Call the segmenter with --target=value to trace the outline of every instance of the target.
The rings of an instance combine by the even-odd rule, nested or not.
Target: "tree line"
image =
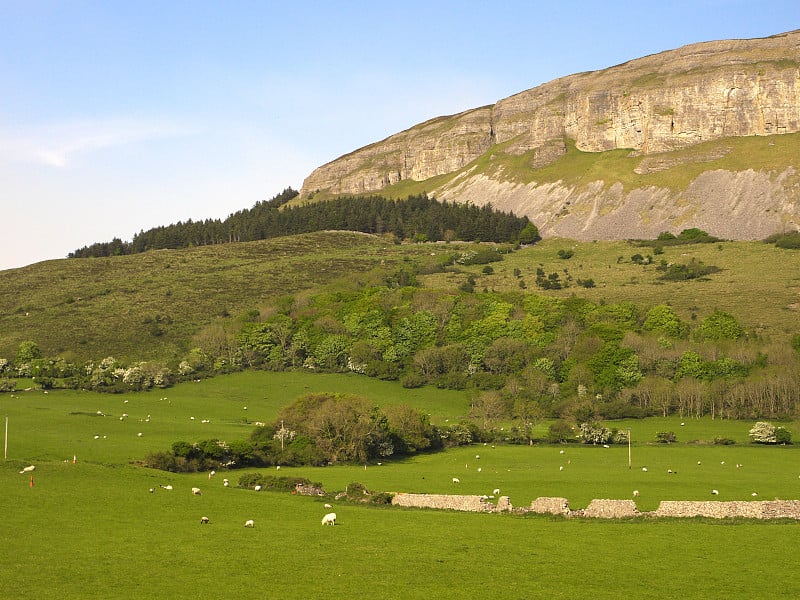
[[[258,202],[253,207],[229,215],[225,220],[215,219],[182,222],[138,232],[129,243],[115,237],[111,242],[95,243],[69,253],[69,259],[133,254],[158,249],[175,249],[225,243],[262,240],[275,237],[329,230],[344,230],[375,234],[392,234],[397,240],[426,241],[468,241],[533,243],[539,239],[538,229],[527,218],[494,210],[490,204],[480,207],[474,205],[442,202],[423,194],[400,200],[392,200],[380,196],[348,197],[294,206],[285,205],[299,194],[296,190],[288,188],[270,200]]]

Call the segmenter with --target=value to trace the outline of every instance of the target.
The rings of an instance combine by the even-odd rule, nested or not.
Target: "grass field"
[[[220,473],[210,481],[205,474],[174,474],[137,467],[130,463],[150,450],[166,450],[173,441],[247,438],[255,420],[268,420],[297,395],[312,390],[348,391],[365,395],[379,404],[404,402],[428,409],[436,419],[458,419],[468,405],[464,394],[430,389],[406,390],[397,385],[357,377],[246,373],[178,386],[162,392],[119,395],[34,391],[0,397],[0,415],[9,415],[8,459],[0,466],[0,596],[7,598],[255,597],[316,598],[382,597],[387,598],[571,598],[580,597],[797,598],[800,588],[793,552],[800,524],[696,519],[600,521],[546,517],[400,509],[333,502],[339,519],[336,527],[321,527],[324,499],[222,487],[222,476],[238,482],[239,472]],[[800,450],[790,447],[758,447],[747,443],[748,422],[650,419],[607,424],[632,430],[632,469],[626,447],[479,445],[377,465],[282,469],[281,474],[306,476],[332,493],[358,481],[374,491],[481,494],[498,487],[519,507],[539,496],[564,496],[578,509],[594,498],[629,498],[633,488],[641,491],[636,505],[647,511],[666,499],[712,499],[710,488],[720,489],[719,500],[770,499],[800,498]],[[679,442],[667,447],[653,444],[656,431],[675,430]],[[708,444],[715,436],[736,439],[734,447]],[[34,487],[20,469],[34,463]],[[244,520],[253,518],[255,529],[243,528]],[[190,494],[193,485],[203,489],[201,497]],[[455,490],[451,478],[457,475],[462,483]],[[209,516],[210,525],[200,525],[200,516]],[[795,433],[797,423],[785,423]]]

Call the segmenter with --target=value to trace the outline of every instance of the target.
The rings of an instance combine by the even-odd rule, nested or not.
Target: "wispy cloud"
[[[19,162],[34,163],[56,168],[65,168],[82,156],[93,152],[135,143],[186,135],[192,133],[190,128],[168,120],[124,117],[76,120],[47,124],[40,124],[27,128],[16,127],[9,130],[0,128],[0,160],[7,162]]]

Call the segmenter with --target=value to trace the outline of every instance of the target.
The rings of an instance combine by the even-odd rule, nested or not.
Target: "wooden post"
[[[632,430],[628,429],[628,463],[629,471],[632,467],[631,454],[631,431]]]

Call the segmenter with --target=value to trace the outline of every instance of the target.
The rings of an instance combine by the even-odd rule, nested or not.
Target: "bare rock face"
[[[359,194],[375,192],[403,180],[424,181],[439,175],[454,175],[444,184],[427,190],[438,197],[459,202],[486,203],[530,217],[543,233],[588,239],[615,239],[704,226],[713,234],[738,240],[745,231],[750,238],[800,226],[800,199],[795,172],[800,164],[789,165],[780,173],[719,172],[703,174],[682,191],[653,188],[626,190],[607,181],[579,188],[531,181],[537,167],[548,165],[567,151],[566,140],[573,140],[577,150],[594,153],[624,148],[644,157],[636,172],[655,172],[671,167],[670,152],[708,141],[734,137],[775,135],[800,132],[800,30],[761,39],[705,42],[641,58],[603,70],[566,76],[483,107],[456,115],[434,119],[349,154],[316,169],[304,182],[300,197],[309,198],[319,191],[329,194]],[[524,156],[530,176],[488,169],[476,159],[499,152],[507,156]],[[721,216],[734,209],[740,212],[734,220]],[[716,219],[721,228],[711,227]]]

